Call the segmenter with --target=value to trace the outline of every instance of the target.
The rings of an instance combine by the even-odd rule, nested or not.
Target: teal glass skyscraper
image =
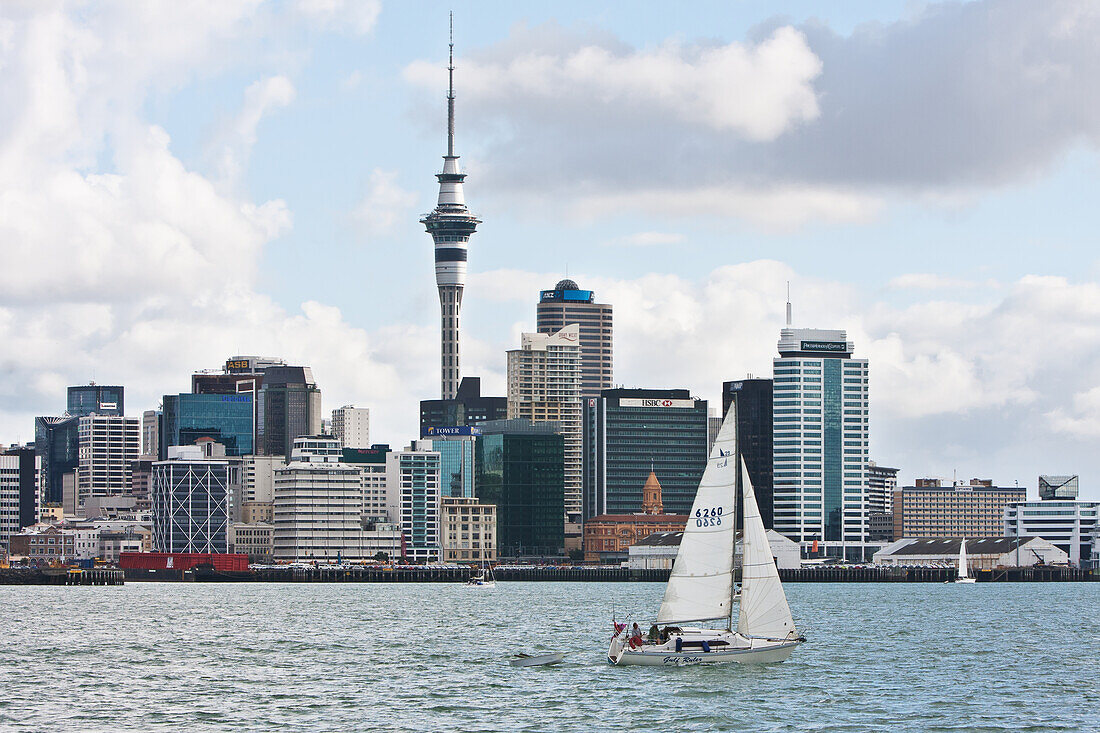
[[[866,503],[867,467],[869,459],[869,380],[867,359],[851,358],[854,347],[843,330],[791,329],[788,310],[788,326],[782,330],[778,348],[780,357],[773,361],[773,501],[775,530],[806,546],[818,542],[818,550],[837,557],[861,558],[867,533]]]

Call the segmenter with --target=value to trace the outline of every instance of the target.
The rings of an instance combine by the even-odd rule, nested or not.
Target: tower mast
[[[460,311],[465,282],[469,238],[480,222],[465,206],[463,186],[465,174],[461,173],[457,156],[454,152],[454,108],[453,13],[450,15],[447,108],[448,113],[447,148],[442,172],[436,175],[439,185],[437,205],[433,211],[420,220],[432,236],[434,244],[436,281],[441,305],[441,399],[452,399],[456,397],[460,376]]]

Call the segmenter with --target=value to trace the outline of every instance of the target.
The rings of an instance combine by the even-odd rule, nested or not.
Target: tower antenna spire
[[[447,157],[454,157],[454,101],[455,97],[454,90],[454,73],[453,51],[454,47],[453,36],[453,11],[450,11],[450,18],[449,62],[448,67],[449,84],[447,97],[448,103],[448,136]]]
[[[790,281],[787,281],[787,291],[786,314],[786,324],[789,328],[792,324],[792,308],[790,296]]]

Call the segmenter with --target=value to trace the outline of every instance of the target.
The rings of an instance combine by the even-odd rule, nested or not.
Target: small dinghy
[[[519,653],[513,656],[509,661],[509,665],[520,667],[550,665],[558,663],[562,661],[565,655],[563,652],[554,652],[535,655],[531,655],[523,653]]]

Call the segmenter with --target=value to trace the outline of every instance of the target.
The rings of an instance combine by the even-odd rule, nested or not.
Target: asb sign
[[[805,352],[835,352],[846,353],[848,350],[846,342],[801,341],[801,350]]]
[[[619,400],[619,407],[662,408],[694,408],[696,404],[695,399],[642,399],[627,398]]]
[[[228,360],[225,365],[225,368],[227,372],[251,371],[252,366],[250,360]]]
[[[422,437],[466,436],[474,436],[481,435],[482,431],[478,428],[469,426],[449,426],[445,427],[428,427],[422,432]]]

